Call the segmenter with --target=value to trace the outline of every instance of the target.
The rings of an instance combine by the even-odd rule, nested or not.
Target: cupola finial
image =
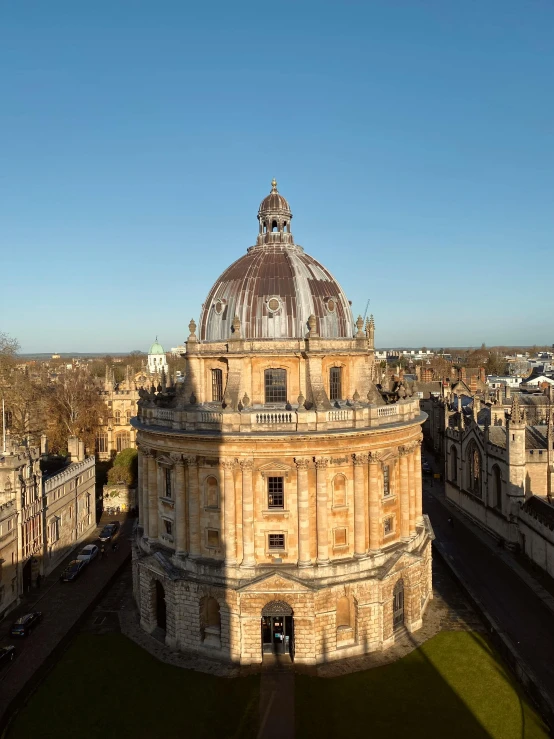
[[[271,184],[272,188],[271,192],[278,192],[277,187],[277,182],[275,178],[273,178]]]

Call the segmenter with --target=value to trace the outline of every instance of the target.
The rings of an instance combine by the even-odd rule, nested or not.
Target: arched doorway
[[[159,580],[155,580],[156,620],[157,627],[165,631],[167,618],[166,607],[165,592],[162,584]]]
[[[272,601],[266,604],[262,610],[261,626],[262,654],[284,655],[289,654],[292,661],[294,658],[294,627],[293,610],[285,601]]]
[[[403,580],[399,580],[396,584],[393,593],[393,625],[395,629],[401,627],[404,623],[404,587]]]

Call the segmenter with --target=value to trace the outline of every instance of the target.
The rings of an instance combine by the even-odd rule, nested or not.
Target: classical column
[[[366,521],[365,502],[366,498],[365,485],[365,475],[368,459],[368,454],[363,454],[357,453],[353,455],[354,471],[354,556],[359,558],[365,556],[367,552],[366,539]]]
[[[317,485],[316,490],[317,501],[316,505],[317,525],[317,562],[320,566],[329,564],[328,506],[327,489],[327,469],[329,460],[326,458],[319,458],[315,460]]]
[[[416,522],[421,522],[423,518],[422,505],[422,479],[421,456],[421,437],[417,442],[415,453],[415,494],[416,498],[415,509],[415,514]]]
[[[158,535],[158,473],[156,460],[151,452],[148,457],[148,499],[149,503],[148,508],[148,539],[156,539]]]
[[[170,455],[174,463],[175,485],[174,499],[175,499],[174,519],[175,529],[175,550],[176,554],[186,555],[187,551],[187,522],[186,501],[185,478],[185,465],[181,455]]]
[[[369,546],[370,552],[374,552],[380,549],[381,539],[380,515],[381,511],[381,501],[383,492],[381,488],[379,477],[380,461],[380,456],[378,452],[372,452],[369,455]]]
[[[187,487],[188,495],[188,519],[189,541],[189,555],[192,557],[199,557],[201,552],[200,545],[200,506],[198,482],[198,461],[196,456],[190,456],[186,458],[188,475],[188,483]]]
[[[139,461],[142,471],[142,493],[139,502],[139,506],[142,510],[143,532],[143,536],[148,536],[149,516],[149,491],[148,468],[148,459],[150,455],[150,450],[141,446],[141,457]]]
[[[243,555],[242,566],[247,567],[255,567],[254,521],[254,503],[252,471],[253,469],[253,460],[242,460],[240,464],[242,471],[242,511],[243,547]]]
[[[415,445],[411,444],[409,447],[408,462],[409,490],[409,527],[410,535],[415,534],[416,508],[416,496],[415,464]]]
[[[138,520],[138,526],[144,528],[144,519],[143,496],[143,490],[145,486],[143,480],[143,452],[141,448],[137,446],[138,455],[137,466],[137,490]]]
[[[304,567],[311,566],[312,563],[310,553],[309,506],[309,496],[308,475],[309,459],[296,458],[295,461],[297,469],[297,495],[298,517],[298,567]]]
[[[224,472],[224,519],[225,541],[225,561],[227,565],[236,565],[236,504],[233,471],[236,463],[232,461],[224,461],[222,465]]]
[[[410,524],[410,500],[409,491],[408,468],[408,448],[404,446],[399,447],[400,463],[400,534],[402,539],[409,539],[410,533],[409,522]]]

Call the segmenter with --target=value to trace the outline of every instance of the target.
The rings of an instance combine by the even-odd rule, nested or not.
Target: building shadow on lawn
[[[102,635],[84,633],[77,636],[54,668],[17,716],[7,732],[7,739],[26,739],[37,735],[44,739],[74,739],[81,736],[90,739],[131,736],[135,739],[151,739],[158,736],[167,739],[214,739],[255,739],[258,723],[259,675],[228,679],[180,668],[161,662],[123,635],[114,633]]]
[[[440,576],[435,578],[435,595],[444,605],[433,616],[440,619],[439,633],[425,641],[420,631],[413,634],[405,632],[398,638],[412,642],[413,650],[397,661],[334,678],[319,678],[296,674],[295,679],[296,736],[300,739],[347,736],[351,739],[365,737],[447,739],[544,739],[549,736],[548,730],[528,701],[521,687],[487,638],[473,629],[485,629],[477,615],[448,571],[439,564]],[[356,660],[356,668],[364,664],[363,660]],[[364,663],[370,665],[370,654]]]

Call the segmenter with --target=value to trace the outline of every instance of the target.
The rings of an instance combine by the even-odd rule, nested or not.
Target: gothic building
[[[243,664],[260,663],[265,652],[282,652],[300,663],[311,664],[387,648],[401,630],[416,631],[431,596],[431,527],[422,513],[421,426],[424,419],[417,400],[404,390],[381,387],[374,357],[374,322],[353,321],[349,300],[331,273],[295,243],[291,229],[292,211],[273,180],[271,192],[259,205],[257,241],[215,281],[203,305],[199,325],[191,320],[186,345],[186,372],[183,384],[165,383],[160,390],[141,390],[137,416],[132,422],[138,432],[140,516],[133,561],[134,589],[144,630],[160,632],[169,646]]]

